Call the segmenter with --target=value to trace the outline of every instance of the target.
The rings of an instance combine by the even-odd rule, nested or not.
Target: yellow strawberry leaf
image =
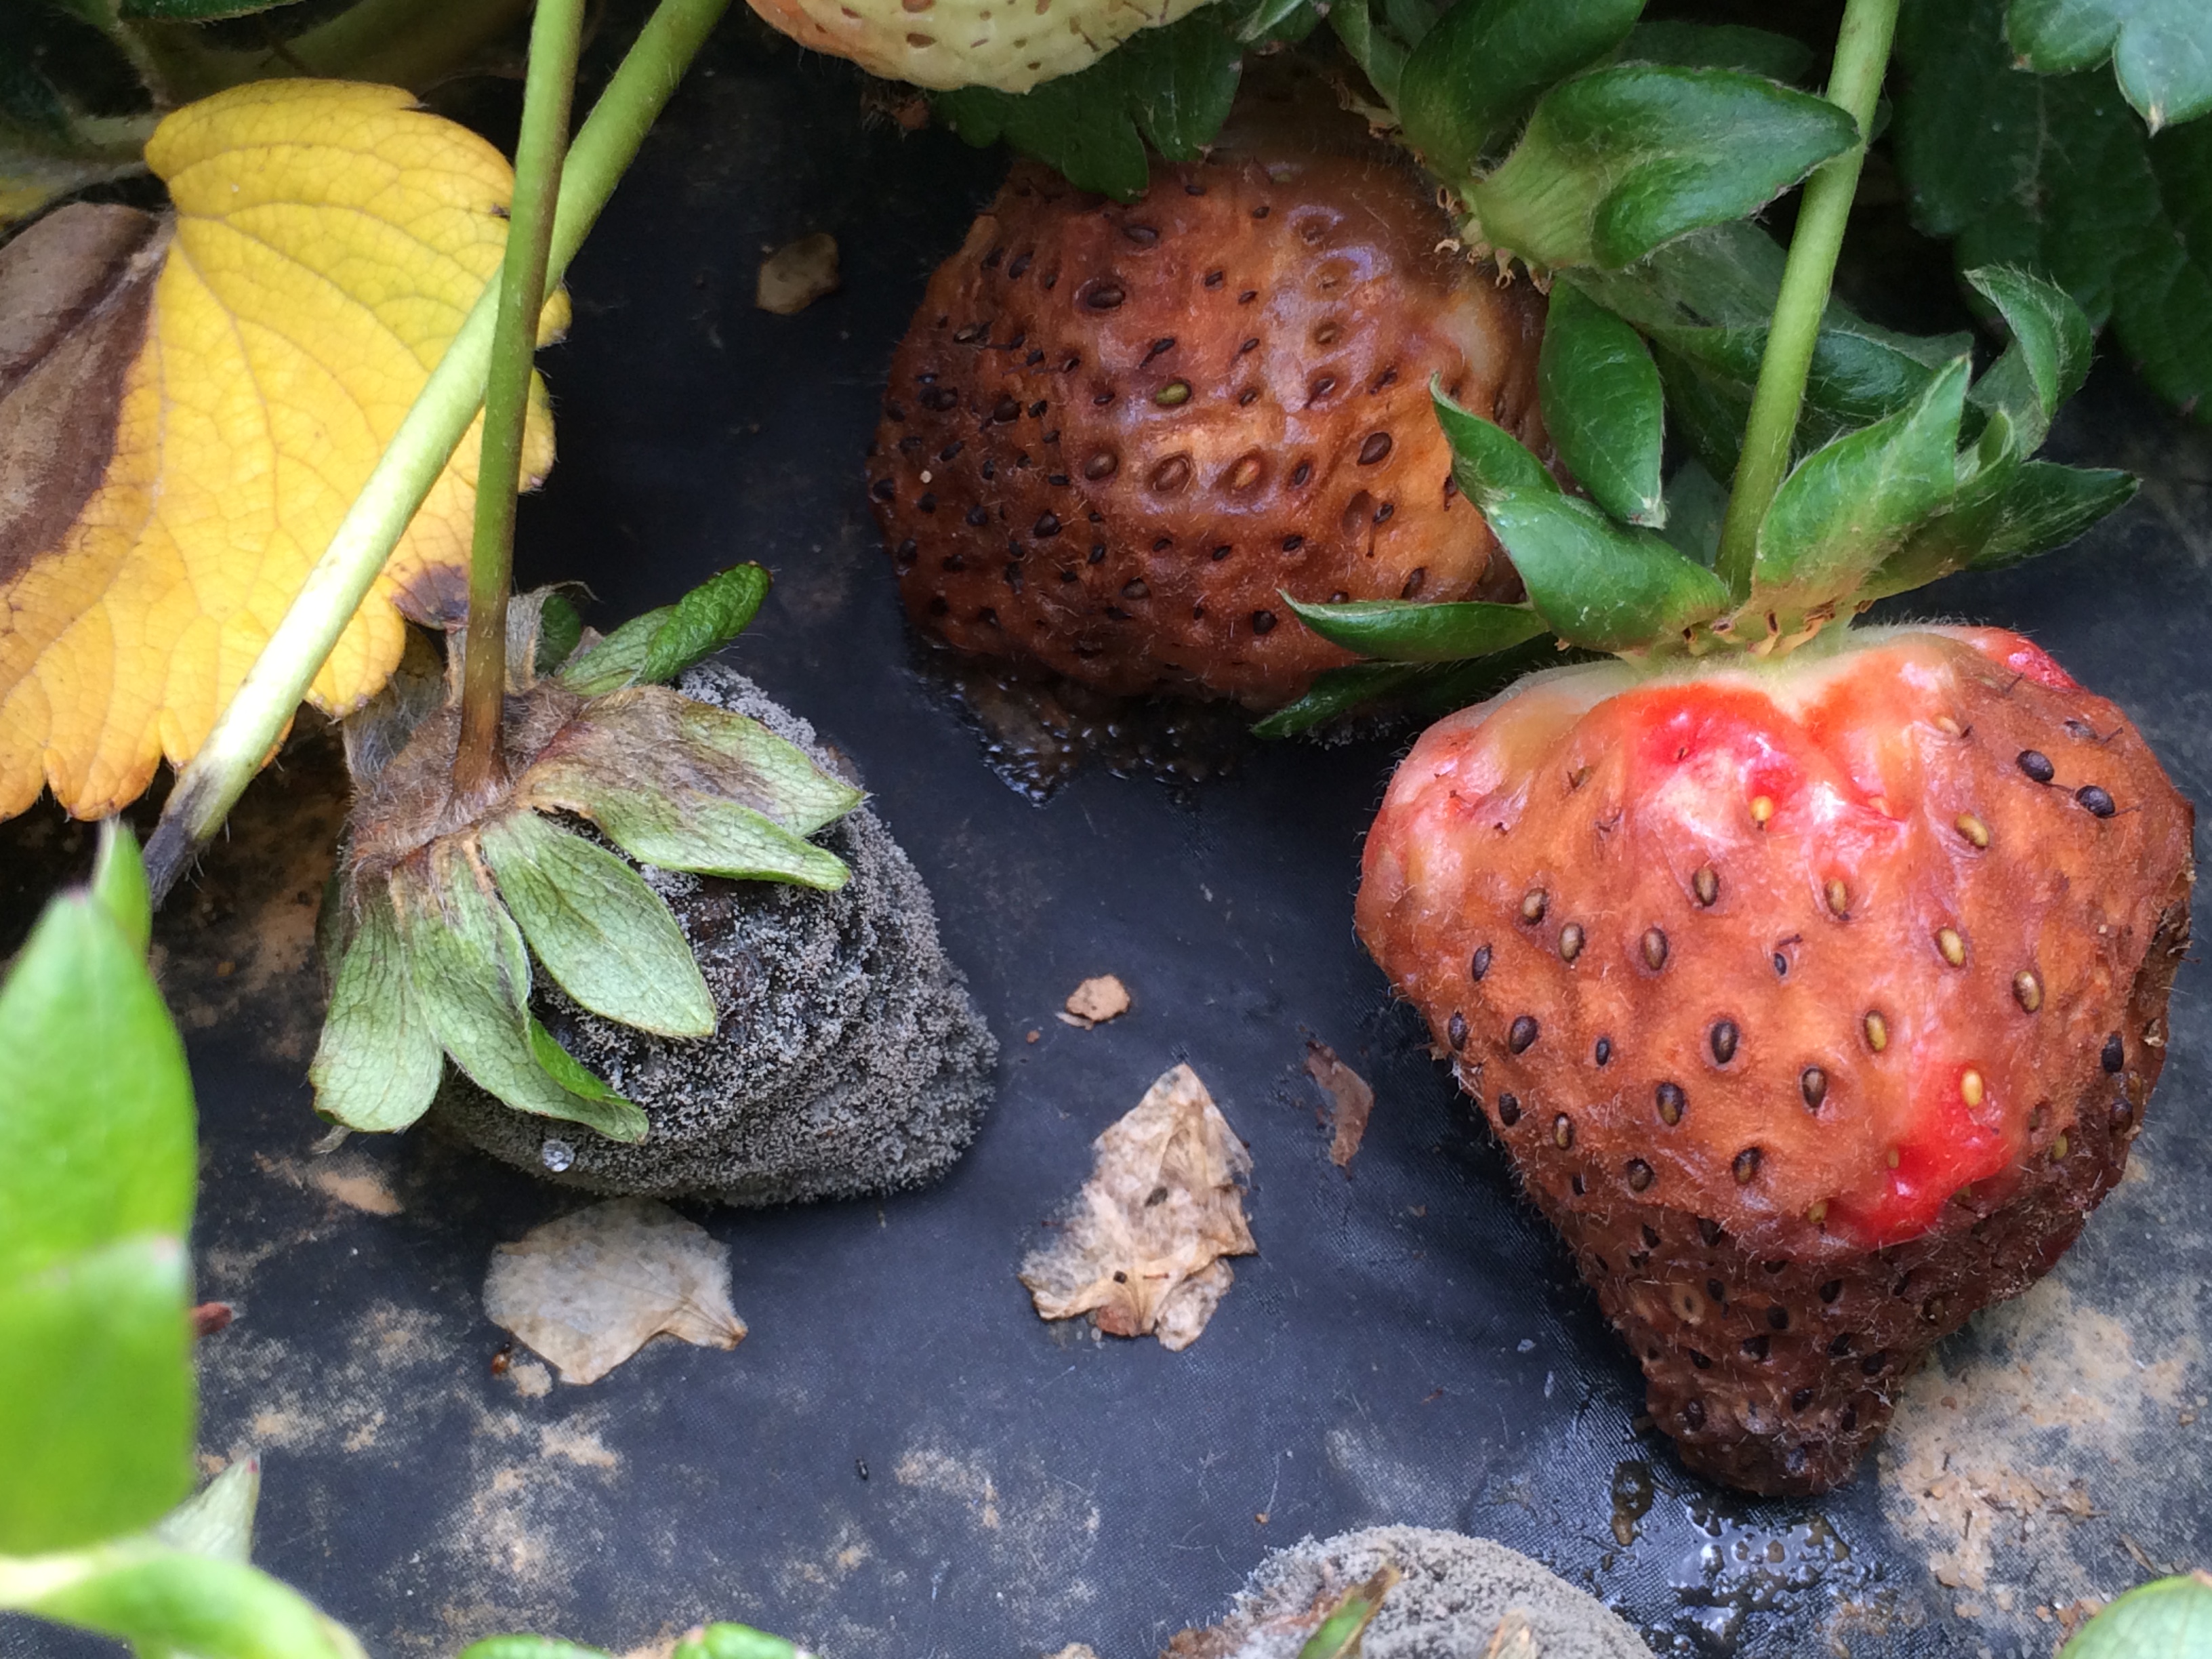
[[[397,88],[289,79],[249,84],[185,106],[163,120],[145,148],[148,167],[168,185],[175,218],[136,356],[123,376],[106,470],[66,528],[21,558],[0,545],[0,818],[23,811],[46,783],[67,809],[84,817],[109,813],[143,792],[161,757],[180,765],[196,751],[281,617],[503,253],[512,170],[493,146],[463,128],[420,110]],[[313,686],[312,701],[333,714],[355,709],[381,686],[400,659],[404,617],[440,623],[464,611],[478,433],[473,426]],[[535,384],[523,468],[532,484],[550,467],[553,439],[542,385]],[[556,337],[568,311],[560,295],[548,302],[540,338]]]

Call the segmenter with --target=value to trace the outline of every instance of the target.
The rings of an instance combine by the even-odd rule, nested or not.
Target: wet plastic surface
[[[1252,747],[1231,776],[1183,790],[1088,769],[1040,806],[993,775],[977,736],[918,668],[860,485],[884,366],[933,261],[952,247],[1003,164],[945,135],[862,120],[857,77],[773,43],[742,16],[719,36],[573,270],[574,339],[545,360],[562,424],[553,483],[522,514],[524,578],[586,577],[610,619],[662,602],[728,562],[758,557],[778,574],[775,594],[732,659],[847,752],[935,892],[945,938],[1005,1047],[1000,1097],[973,1152],[942,1186],[898,1199],[765,1213],[692,1210],[733,1252],[735,1304],[752,1334],[732,1354],[658,1343],[592,1388],[545,1389],[524,1353],[501,1376],[477,1297],[490,1248],[583,1200],[424,1136],[351,1145],[319,1161],[303,1073],[318,1000],[301,927],[313,914],[316,834],[294,819],[329,781],[303,763],[257,787],[252,810],[295,830],[236,837],[162,921],[171,992],[185,1010],[204,1123],[202,1294],[236,1304],[238,1322],[204,1346],[206,1449],[264,1458],[260,1562],[305,1588],[385,1655],[441,1654],[490,1631],[532,1627],[626,1651],[717,1615],[777,1628],[840,1656],[1050,1655],[1071,1641],[1133,1659],[1213,1616],[1270,1546],[1385,1521],[1458,1528],[1523,1548],[1613,1603],[1665,1654],[2048,1655],[2062,1634],[2054,1608],[2212,1555],[2205,1283],[2212,1279],[2211,1022],[2195,964],[2176,988],[2172,1059],[2126,1183],[2050,1283],[1978,1323],[1908,1389],[1889,1448],[1851,1486],[1817,1503],[1753,1504],[1703,1488],[1636,1427],[1641,1384],[1553,1239],[1350,933],[1358,842],[1397,745]],[[2212,714],[2212,444],[2107,370],[2061,429],[2060,453],[2150,472],[2146,497],[2087,545],[2009,575],[1952,582],[1920,610],[2021,627],[2137,719],[2186,793],[2208,799]],[[1014,1273],[1090,1164],[1089,1141],[1177,1060],[1193,1065],[1253,1150],[1259,1246],[1200,1342],[1181,1355],[1039,1322]],[[843,247],[845,291],[787,319],[752,308],[753,270],[764,249],[826,228]],[[1325,1042],[1375,1085],[1379,1105],[1349,1176],[1330,1165],[1320,1093],[1301,1070],[1309,1037]],[[1053,1018],[1079,980],[1109,971],[1132,988],[1133,1012],[1090,1032]],[[0,1655],[100,1650],[0,1620]],[[193,930],[250,921],[255,936],[227,958]]]

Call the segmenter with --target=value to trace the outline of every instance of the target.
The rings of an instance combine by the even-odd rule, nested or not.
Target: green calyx
[[[1532,643],[1631,656],[1786,652],[1885,598],[1965,568],[1996,568],[2069,542],[2131,496],[2130,476],[2033,459],[2060,405],[2087,374],[2090,335],[2086,318],[2061,289],[2014,270],[1976,270],[1967,279],[2007,322],[2011,344],[1978,380],[1971,377],[1962,341],[1916,342],[1867,326],[1838,307],[1824,323],[1794,464],[1759,523],[1747,577],[1732,583],[1717,572],[1718,489],[1707,466],[1692,458],[1661,489],[1663,384],[1708,391],[1707,404],[1744,408],[1758,360],[1741,349],[1760,270],[1777,267],[1744,252],[1749,226],[1702,233],[1638,270],[1556,289],[1539,382],[1544,413],[1565,469],[1581,479],[1589,496],[1571,493],[1515,437],[1431,388],[1437,415],[1453,447],[1455,481],[1482,512],[1522,579],[1525,604],[1379,602],[1291,606],[1306,627],[1372,661],[1324,675],[1307,696],[1261,724],[1262,735],[1287,735],[1379,696],[1400,696],[1449,675],[1467,684],[1477,662]],[[1703,315],[1687,309],[1688,271],[1722,272]]]
[[[602,639],[570,624],[574,613],[557,595],[526,595],[511,606],[506,737],[508,786],[496,802],[459,818],[447,785],[458,720],[429,672],[402,676],[349,730],[349,755],[360,793],[337,888],[331,1006],[310,1074],[321,1114],[356,1130],[400,1130],[428,1109],[448,1060],[514,1109],[583,1124],[615,1140],[638,1141],[647,1131],[646,1114],[572,1057],[529,1010],[535,968],[592,1013],[674,1040],[708,1038],[715,1030],[715,1006],[674,914],[637,866],[836,890],[849,877],[842,862],[805,839],[858,805],[861,794],[756,720],[686,698],[659,684],[726,641],[757,613],[769,580],[759,566],[741,566]],[[583,818],[623,856],[551,817]]]

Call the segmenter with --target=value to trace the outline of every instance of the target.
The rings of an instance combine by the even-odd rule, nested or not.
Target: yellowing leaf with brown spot
[[[495,148],[465,129],[416,108],[404,90],[354,83],[292,80],[250,84],[185,107],[162,121],[146,148],[148,166],[167,184],[176,212],[136,355],[124,373],[106,467],[64,529],[11,554],[0,518],[0,817],[24,811],[46,783],[78,816],[106,814],[143,793],[161,757],[181,765],[204,740],[502,256],[512,172]],[[479,433],[473,426],[311,690],[315,705],[336,714],[356,708],[382,684],[400,659],[405,617],[441,623],[463,612]],[[550,465],[553,442],[542,386],[535,386],[524,471],[533,483]],[[544,315],[548,338],[566,323],[566,302],[556,295]]]

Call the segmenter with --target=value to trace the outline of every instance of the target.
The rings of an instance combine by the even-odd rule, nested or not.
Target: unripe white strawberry
[[[1018,94],[1042,82],[1081,70],[1141,29],[1174,22],[1201,3],[1200,0],[750,0],[755,11],[779,30],[809,47],[852,59],[875,75],[935,89],[982,86]]]

